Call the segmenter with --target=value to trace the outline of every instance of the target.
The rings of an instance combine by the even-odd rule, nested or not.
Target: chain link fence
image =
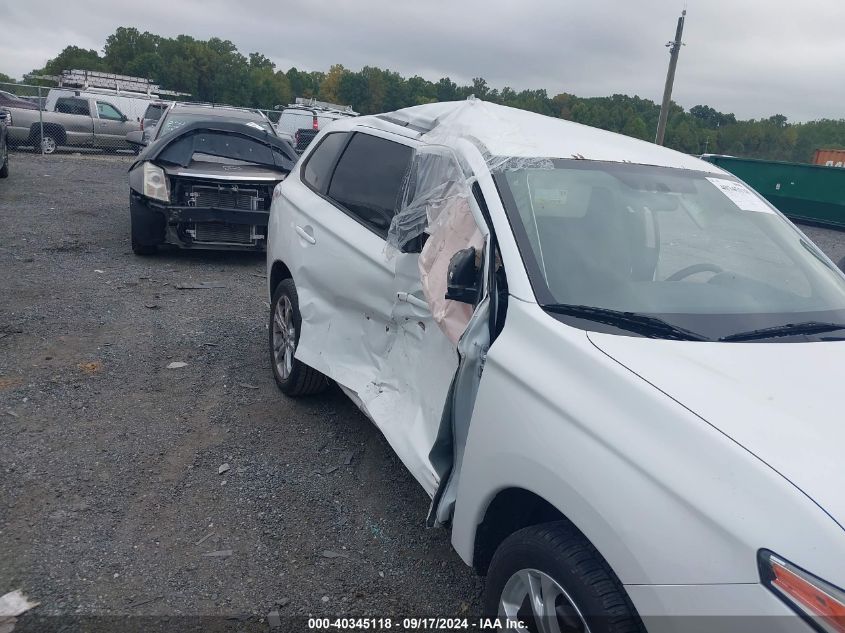
[[[137,153],[137,147],[126,142],[126,133],[139,129],[146,106],[155,99],[120,94],[116,95],[76,89],[0,82],[0,107],[11,115],[8,130],[8,144],[10,149],[48,154],[59,152],[106,152]]]

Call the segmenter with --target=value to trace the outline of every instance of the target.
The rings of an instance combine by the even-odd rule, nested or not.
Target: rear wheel
[[[55,152],[58,146],[58,144],[54,136],[49,133],[45,132],[44,136],[41,139],[40,146],[40,150],[45,154],[51,154]]]
[[[275,380],[280,390],[290,396],[301,396],[319,393],[328,387],[328,379],[323,374],[294,358],[295,351],[299,341],[301,321],[298,304],[298,296],[293,279],[283,279],[274,290],[271,306],[269,330],[269,340],[271,365]]]
[[[7,178],[9,175],[9,161],[8,150],[7,150],[3,165],[0,168],[0,178]]]
[[[641,621],[617,577],[594,547],[569,522],[557,522],[523,528],[502,541],[491,562],[485,590],[485,612],[492,617],[524,622],[528,631],[539,633],[581,632],[586,633],[640,633],[644,630]]]

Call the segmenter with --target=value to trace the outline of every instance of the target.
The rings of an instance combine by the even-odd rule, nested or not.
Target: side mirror
[[[148,144],[144,137],[143,131],[137,130],[133,130],[126,135],[126,141],[131,144],[141,146],[145,146]]]
[[[473,246],[459,251],[451,258],[448,269],[447,278],[447,291],[445,296],[446,300],[452,300],[470,304],[476,304],[480,293],[479,282],[479,271],[476,265],[476,250]]]

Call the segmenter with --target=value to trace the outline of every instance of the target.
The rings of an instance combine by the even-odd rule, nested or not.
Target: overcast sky
[[[482,75],[491,87],[544,88],[552,95],[565,91],[580,96],[604,96],[619,92],[660,101],[669,57],[664,45],[672,38],[684,0],[306,0],[73,0],[0,0],[3,27],[0,39],[0,72],[17,77],[42,65],[69,43],[101,51],[107,36],[118,26],[131,26],[169,37],[184,33],[203,40],[215,36],[233,41],[244,55],[257,50],[271,59],[282,69],[326,70],[335,62],[355,71],[368,64],[434,80],[447,75],[460,84]],[[759,118],[782,112],[794,121],[821,118],[845,118],[845,3],[840,0],[687,0],[688,15],[673,98],[686,108],[703,103],[744,118]]]

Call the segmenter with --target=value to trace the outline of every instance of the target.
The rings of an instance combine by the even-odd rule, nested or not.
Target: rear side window
[[[303,172],[303,180],[312,188],[320,193],[325,194],[334,164],[348,137],[348,133],[332,133],[325,136],[307,160]]]
[[[328,192],[329,197],[348,210],[350,214],[376,233],[385,237],[398,205],[398,199],[412,155],[412,149],[407,146],[363,133],[356,133],[347,146],[336,167]]]
[[[57,99],[55,111],[60,113],[80,115],[90,115],[90,108],[87,100],[83,99],[65,97]]]

